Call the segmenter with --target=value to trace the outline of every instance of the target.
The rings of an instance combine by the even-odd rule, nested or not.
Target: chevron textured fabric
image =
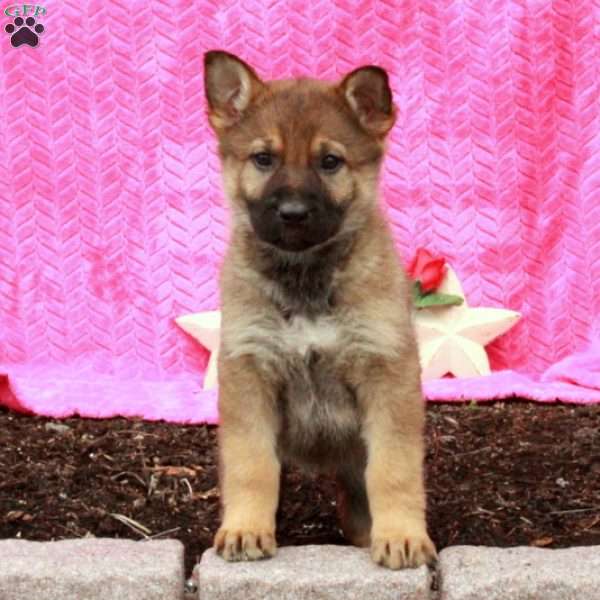
[[[207,354],[173,324],[175,316],[218,307],[217,273],[227,239],[227,213],[223,201],[214,139],[206,124],[201,58],[205,49],[224,48],[245,58],[266,78],[309,75],[335,79],[360,64],[376,63],[388,69],[400,116],[391,136],[382,185],[382,200],[392,222],[399,251],[408,259],[419,245],[447,257],[461,279],[471,306],[502,306],[522,312],[520,324],[489,347],[494,375],[485,379],[433,381],[425,389],[431,399],[485,399],[518,395],[542,401],[600,402],[600,390],[570,375],[554,378],[560,362],[588,349],[600,335],[600,0],[331,0],[262,2],[258,0],[46,1],[36,20],[45,27],[38,45],[13,47],[4,27],[14,19],[1,12],[0,75],[0,374],[4,374],[1,403],[46,415],[131,416],[186,422],[216,421],[216,394],[200,390]],[[598,353],[585,363],[600,371]]]

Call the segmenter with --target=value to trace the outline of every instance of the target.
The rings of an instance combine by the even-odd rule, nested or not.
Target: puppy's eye
[[[254,163],[258,168],[263,170],[271,168],[275,162],[275,157],[271,154],[267,152],[260,152],[252,155],[252,159]]]
[[[324,156],[321,160],[320,166],[322,170],[331,173],[335,172],[341,167],[343,163],[343,159],[331,154],[329,154]]]

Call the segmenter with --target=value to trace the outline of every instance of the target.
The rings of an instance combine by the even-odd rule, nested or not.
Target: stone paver
[[[205,552],[195,572],[200,600],[340,600],[542,600],[600,600],[600,546],[544,549],[527,547],[505,548],[458,546],[444,549],[440,554],[438,569],[438,592],[430,592],[430,577],[426,568],[393,572],[373,564],[367,550],[337,546],[281,547],[273,560],[227,564],[211,550]],[[13,539],[0,540],[0,600],[182,600],[184,586],[183,545],[175,540],[137,542],[122,540],[93,538],[43,543]]]
[[[304,546],[279,548],[275,558],[256,562],[227,563],[211,550],[205,552],[198,568],[199,596],[200,600],[262,600],[266,599],[287,600],[425,600],[429,598],[429,576],[426,567],[395,572],[373,564],[367,550],[337,546]]]
[[[180,600],[183,592],[183,545],[175,540],[168,540],[141,542],[122,540],[89,538],[83,539],[41,543],[14,539],[0,540],[0,600]]]
[[[441,600],[600,600],[600,547],[576,547],[564,549],[545,549],[529,547],[501,548],[466,546],[456,546],[442,550],[440,556],[439,567]]]

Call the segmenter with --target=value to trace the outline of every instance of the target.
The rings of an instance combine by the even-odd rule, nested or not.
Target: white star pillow
[[[208,311],[206,312],[185,315],[174,319],[178,326],[192,336],[210,352],[210,356],[203,384],[203,390],[213,389],[217,387],[217,366],[220,338],[221,316],[220,311]]]
[[[468,306],[466,301],[460,306],[433,307],[417,310],[415,317],[415,325],[424,380],[439,378],[449,374],[459,377],[470,377],[490,374],[489,360],[485,348],[487,344],[507,331],[520,319],[520,313],[509,310],[493,308],[474,308]],[[465,297],[460,283],[454,271],[448,266],[446,277],[437,292]]]

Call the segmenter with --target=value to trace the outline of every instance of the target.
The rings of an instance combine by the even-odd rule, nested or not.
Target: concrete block
[[[95,538],[50,542],[33,542],[14,539],[0,540],[0,600],[178,600],[182,599],[184,580],[183,545],[177,540],[136,541]]]
[[[252,562],[227,563],[212,550],[205,552],[198,567],[199,595],[200,600],[261,600],[265,599],[288,600],[425,600],[429,598],[430,583],[427,568],[393,571],[376,565],[371,561],[368,550],[341,546],[324,545],[279,548],[276,556],[271,559]]]
[[[600,600],[600,547],[575,547],[564,549],[546,549],[531,547],[500,548],[468,546],[454,546],[443,550],[440,554],[439,569],[441,600],[530,600],[534,599],[553,600]]]

